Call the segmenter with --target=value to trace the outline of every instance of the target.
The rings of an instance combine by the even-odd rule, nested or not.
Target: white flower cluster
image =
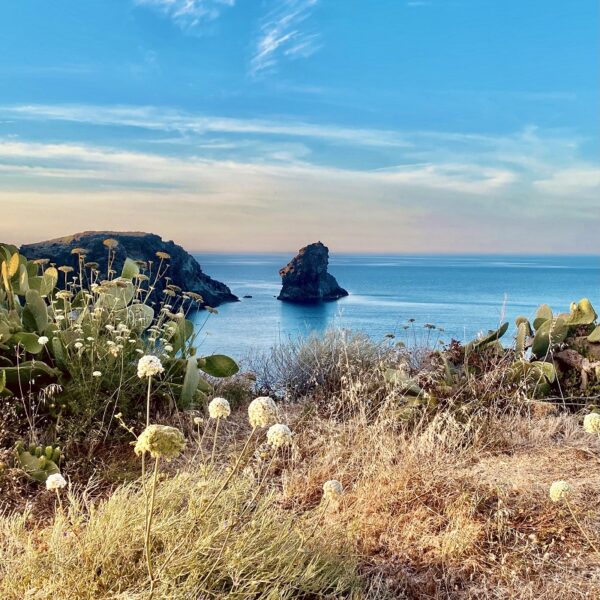
[[[55,473],[48,476],[46,480],[46,486],[47,490],[56,490],[66,487],[67,483],[63,476],[59,473]]]
[[[277,410],[275,403],[270,397],[258,397],[251,402],[248,407],[248,413],[250,425],[254,428],[267,426],[271,424],[276,420]]]
[[[600,413],[590,413],[584,417],[583,428],[585,432],[595,434],[600,434]]]
[[[324,496],[326,500],[335,501],[339,500],[343,494],[343,487],[341,483],[337,480],[330,480],[325,482],[323,486],[323,490]]]
[[[551,484],[549,492],[550,497],[553,502],[559,502],[564,499],[568,498],[572,492],[572,488],[566,481],[558,480],[560,481],[555,481]]]
[[[151,355],[145,355],[140,358],[138,362],[137,373],[139,378],[151,377],[159,374],[165,371],[159,358],[155,356]]]
[[[292,433],[288,426],[284,424],[275,424],[270,427],[267,432],[267,441],[273,448],[277,449],[286,446],[291,445],[292,441]]]
[[[141,433],[136,442],[134,450],[138,456],[147,452],[154,458],[163,458],[170,460],[177,457],[184,450],[186,443],[184,436],[178,429],[170,426],[151,424]]]
[[[220,397],[216,397],[208,404],[209,415],[212,419],[227,418],[231,414],[231,410],[229,402],[224,398]]]

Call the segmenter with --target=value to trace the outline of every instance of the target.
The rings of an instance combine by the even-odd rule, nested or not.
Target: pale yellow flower
[[[584,417],[583,428],[585,432],[595,434],[600,434],[600,413],[590,413]]]
[[[566,499],[571,495],[572,491],[572,487],[565,481],[559,480],[552,483],[550,487],[549,492],[550,497],[553,502],[559,502],[564,499]]]
[[[343,494],[343,487],[341,483],[337,480],[330,480],[325,482],[323,486],[323,490],[324,496],[326,500],[335,501],[339,501],[339,500]]]
[[[281,424],[275,424],[270,427],[267,432],[267,441],[275,449],[285,446],[291,445],[292,441],[292,433],[288,426]]]
[[[137,373],[139,378],[150,377],[157,375],[165,371],[159,358],[153,355],[145,355],[140,358],[138,362]]]
[[[174,427],[154,424],[148,426],[140,435],[137,440],[134,450],[138,455],[148,452],[154,458],[164,458],[168,460],[175,458],[182,452],[185,447],[186,443],[184,436],[179,430]]]
[[[258,397],[251,402],[248,407],[248,411],[249,421],[252,427],[262,427],[270,425],[276,420],[277,414],[277,409],[273,400],[268,397]]]
[[[208,408],[209,412],[209,416],[214,419],[221,418],[227,418],[231,414],[231,410],[229,402],[224,398],[216,397],[209,403]]]

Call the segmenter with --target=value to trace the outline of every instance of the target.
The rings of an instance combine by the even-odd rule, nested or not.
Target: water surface
[[[196,256],[206,273],[228,285],[242,302],[219,306],[219,314],[206,318],[206,312],[195,315],[195,322],[200,329],[201,353],[224,352],[240,359],[253,352],[267,349],[280,341],[337,326],[363,331],[378,340],[393,332],[399,338],[428,335],[424,324],[431,323],[444,330],[440,337],[469,340],[479,332],[494,328],[505,318],[513,322],[517,315],[532,316],[540,303],[549,304],[555,311],[566,312],[571,301],[586,297],[600,310],[600,257],[465,256],[333,255],[330,259],[330,271],[351,295],[336,302],[308,305],[290,304],[275,300],[281,286],[278,270],[290,260],[290,254],[201,254]],[[410,318],[416,320],[408,331],[403,328]]]

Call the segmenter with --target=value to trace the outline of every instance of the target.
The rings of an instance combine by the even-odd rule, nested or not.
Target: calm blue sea
[[[532,316],[540,303],[547,303],[557,312],[567,311],[571,301],[587,296],[600,312],[600,257],[465,256],[335,255],[330,258],[330,271],[351,295],[336,302],[317,305],[295,305],[275,300],[280,288],[279,270],[292,257],[288,254],[203,254],[195,255],[206,273],[228,285],[242,302],[219,306],[219,314],[206,318],[206,313],[200,313],[194,317],[200,333],[201,353],[223,352],[240,359],[287,339],[323,331],[332,326],[364,331],[377,340],[389,333],[395,333],[399,339],[424,339],[428,334],[423,325],[428,322],[444,329],[443,333],[430,333],[430,341],[435,338],[469,340],[479,332],[494,328],[504,319],[512,321],[519,315]],[[410,318],[416,320],[409,330],[402,328]]]

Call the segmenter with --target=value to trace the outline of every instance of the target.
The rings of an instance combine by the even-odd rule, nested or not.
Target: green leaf
[[[231,358],[225,355],[212,355],[198,359],[197,364],[200,369],[206,373],[214,377],[221,378],[229,377],[235,375],[239,370],[237,363]]]
[[[599,325],[595,327],[595,328],[587,337],[587,341],[594,343],[600,343],[600,325]]]
[[[132,280],[135,276],[139,274],[140,270],[138,264],[130,258],[126,258],[123,267],[121,277],[124,279]]]
[[[48,313],[46,304],[37,290],[29,290],[26,294],[26,303],[23,314],[23,320],[28,319],[33,322],[35,331],[41,334],[44,331],[48,324]]]
[[[23,332],[19,332],[14,334],[13,338],[15,342],[23,346],[27,352],[34,354],[41,352],[44,346],[38,342],[38,335],[34,333]]]
[[[569,326],[584,325],[588,325],[593,323],[596,319],[597,315],[591,303],[587,298],[583,298],[577,303],[572,303],[570,315],[566,322]]]
[[[545,322],[553,319],[553,314],[551,309],[547,304],[543,304],[538,307],[535,318],[533,322],[533,326],[535,330],[539,329],[543,324]]]
[[[182,406],[190,406],[193,404],[194,396],[200,381],[200,376],[198,370],[198,366],[196,362],[193,358],[189,358],[187,361],[186,371],[182,388],[181,399]]]

